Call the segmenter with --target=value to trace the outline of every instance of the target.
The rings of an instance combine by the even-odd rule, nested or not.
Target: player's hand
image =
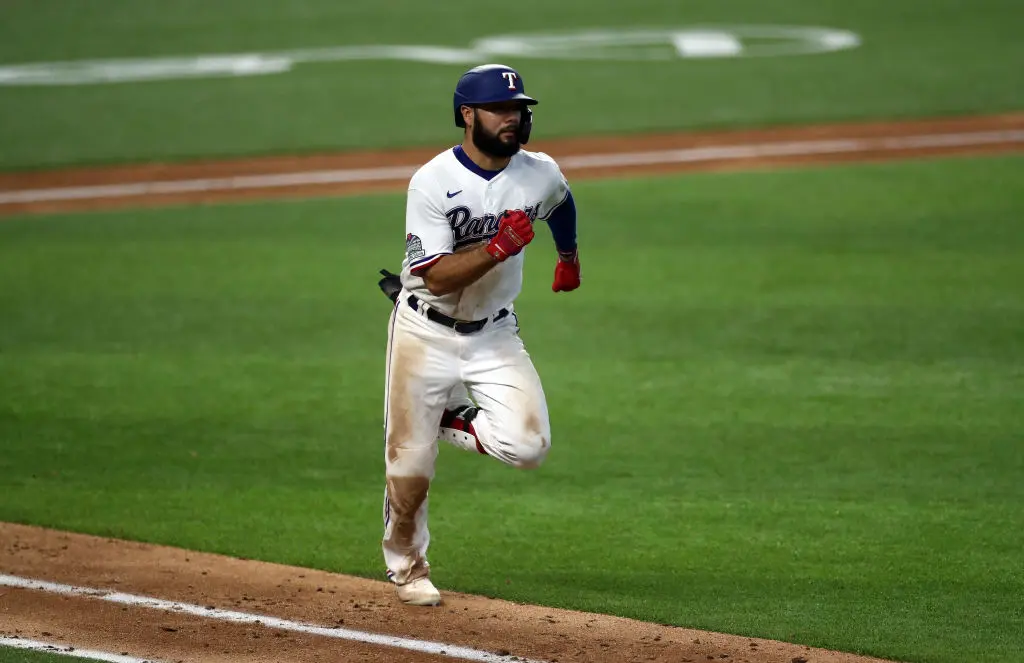
[[[521,252],[534,237],[534,233],[531,220],[527,214],[521,210],[505,211],[500,218],[499,225],[497,232],[487,245],[486,250],[496,261],[501,262]]]
[[[574,290],[580,286],[581,282],[581,272],[577,249],[570,252],[559,252],[559,259],[556,264],[552,289],[555,292],[565,292]]]

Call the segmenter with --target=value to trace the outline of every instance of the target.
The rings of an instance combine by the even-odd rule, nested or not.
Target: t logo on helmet
[[[514,72],[508,71],[502,73],[502,76],[508,80],[508,90],[515,90],[516,86],[515,82],[518,75]]]

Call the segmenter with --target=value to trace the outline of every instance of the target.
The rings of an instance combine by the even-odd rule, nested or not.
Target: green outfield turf
[[[8,1],[0,11],[0,65],[69,60],[250,53],[357,45],[424,45],[466,49],[476,37],[587,29],[672,28],[698,25],[821,26],[852,31],[863,39],[860,48],[825,54],[770,58],[719,58],[636,62],[544,59],[531,47],[521,55],[480,55],[521,68],[529,92],[539,98],[536,136],[552,136],[1004,111],[1024,108],[1024,86],[1014,84],[1012,72],[1024,70],[1024,40],[1020,40],[1020,9],[1018,0],[784,0],[693,0],[686,2],[593,0],[573,3],[521,0],[512,12],[484,3],[348,0],[307,0],[283,3],[266,0],[226,0],[204,3],[187,0],[93,0],[84,4],[58,0]],[[0,87],[0,170],[64,164],[426,144],[456,140],[449,103],[456,78],[470,63],[435,64],[400,61],[351,61],[302,64],[287,74],[67,87]]]
[[[69,663],[78,659],[64,655],[23,650],[0,646],[0,663]]]
[[[545,228],[529,251],[525,291],[518,305],[522,334],[544,380],[552,416],[553,452],[538,472],[517,472],[494,461],[443,447],[431,505],[435,578],[442,588],[874,654],[915,662],[1014,661],[1024,657],[1022,550],[1024,546],[1024,290],[1024,160],[1018,157],[577,183],[584,288],[568,295],[549,292],[554,252]],[[376,288],[377,268],[396,268],[404,247],[401,195],[360,198],[24,218],[0,222],[0,440],[0,519],[188,547],[381,578],[382,390],[388,303]]]

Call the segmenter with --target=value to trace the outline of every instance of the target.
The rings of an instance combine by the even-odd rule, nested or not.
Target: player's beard
[[[511,142],[506,142],[502,140],[499,133],[493,133],[487,132],[479,121],[475,121],[473,125],[471,137],[474,144],[480,151],[493,157],[500,158],[505,158],[513,156],[519,151],[521,147],[518,136],[518,127],[516,130]]]

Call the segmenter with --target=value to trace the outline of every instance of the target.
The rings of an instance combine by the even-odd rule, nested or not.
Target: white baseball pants
[[[550,447],[550,430],[547,406],[540,379],[519,335],[514,313],[489,323],[479,331],[464,335],[426,318],[424,304],[418,311],[409,306],[403,290],[392,313],[389,328],[385,392],[386,486],[384,508],[385,531],[382,546],[389,577],[399,585],[430,575],[426,555],[429,542],[427,519],[429,486],[434,474],[440,420],[445,408],[467,403],[467,393],[480,410],[473,423],[480,445],[488,455],[517,468],[535,468],[542,463]],[[464,447],[476,451],[475,444]]]

